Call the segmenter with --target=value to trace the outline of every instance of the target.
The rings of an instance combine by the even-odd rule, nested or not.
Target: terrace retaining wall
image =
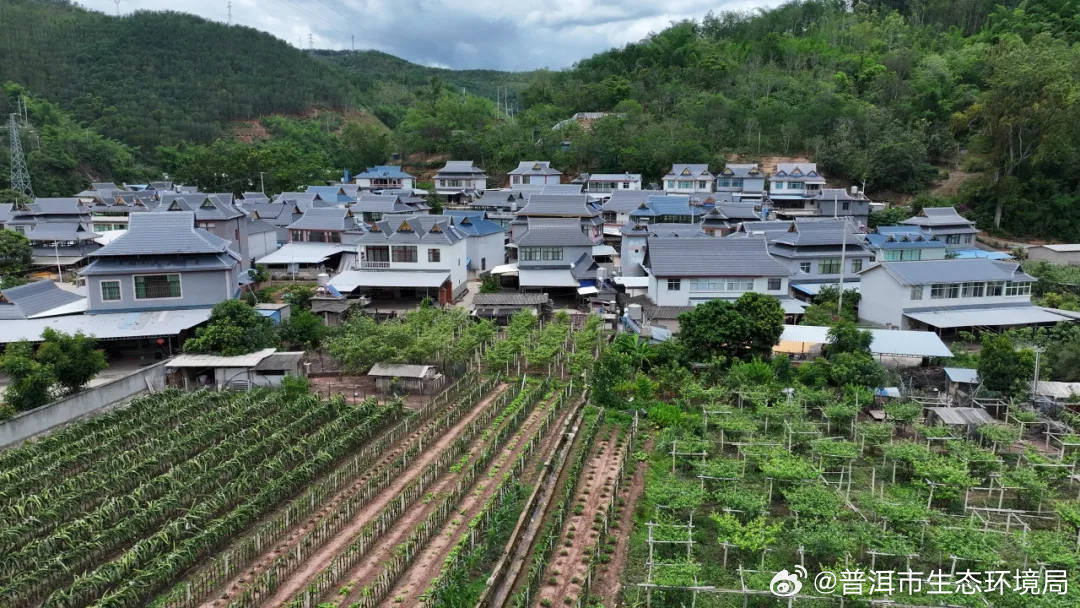
[[[57,426],[68,423],[91,413],[149,390],[148,381],[157,391],[165,387],[166,361],[161,361],[101,385],[88,389],[54,402],[16,415],[10,419],[0,423],[0,448],[16,443]]]

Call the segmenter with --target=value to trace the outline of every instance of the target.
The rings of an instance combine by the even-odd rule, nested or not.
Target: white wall
[[[478,237],[468,237],[467,242],[467,250],[470,263],[469,269],[476,271],[490,270],[494,267],[505,263],[505,233],[497,233]],[[485,264],[481,265],[481,260],[485,260]]]
[[[906,309],[928,309],[967,306],[992,306],[1026,304],[1030,303],[1030,296],[998,296],[994,297],[931,299],[931,284],[923,285],[921,300],[912,299],[912,287],[900,284],[881,268],[861,275],[859,319],[883,325],[889,324],[906,329],[908,325],[902,313]]]
[[[276,231],[268,231],[261,233],[249,234],[248,239],[249,244],[248,249],[249,253],[253,259],[257,260],[277,250],[277,238]]]
[[[647,236],[630,236],[623,234],[620,246],[620,265],[624,276],[634,276],[639,277],[647,275],[640,265],[644,260],[646,250]]]
[[[449,271],[453,288],[457,289],[466,282],[468,272],[466,261],[468,256],[467,239],[463,239],[453,244],[434,244],[416,243],[417,251],[417,262],[393,262],[393,246],[407,246],[411,245],[399,243],[387,243],[383,245],[376,245],[372,243],[364,243],[361,247],[365,254],[365,259],[371,259],[366,254],[366,247],[373,246],[383,246],[390,247],[390,261],[387,269],[398,271],[408,271],[413,270],[420,271],[443,270]],[[439,262],[428,262],[428,249],[437,249],[441,251]]]
[[[690,291],[690,282],[695,278],[681,277],[681,288],[677,291],[667,289],[667,279],[663,277],[659,278],[650,275],[649,284],[649,298],[656,304],[662,306],[692,306],[691,297],[696,301],[704,299],[736,299],[746,292],[708,291],[710,292]],[[754,292],[781,297],[788,295],[788,281],[787,277],[781,278],[780,289],[774,290],[768,290],[769,277],[756,277],[754,281]]]
[[[664,191],[679,194],[706,193],[710,193],[714,191],[715,183],[715,178],[698,178],[692,179],[693,186],[689,188],[682,188],[678,187],[679,181],[689,181],[685,179],[682,180],[665,178],[662,185]]]

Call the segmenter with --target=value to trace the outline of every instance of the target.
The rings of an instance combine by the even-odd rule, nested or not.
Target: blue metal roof
[[[485,213],[465,210],[445,210],[444,214],[455,218],[454,223],[457,228],[469,236],[484,236],[497,233],[505,233],[506,229],[497,223],[488,219],[484,218]]]
[[[689,196],[666,195],[664,196],[650,196],[639,208],[632,210],[629,214],[631,218],[638,217],[656,217],[668,215],[697,217],[706,213],[704,208],[696,206],[691,206]]]
[[[400,166],[376,166],[368,168],[363,172],[356,175],[355,178],[382,178],[387,177],[412,178],[413,176],[404,172]]]
[[[911,232],[898,232],[887,234],[866,234],[867,244],[876,249],[946,249],[946,241],[939,239],[933,239],[923,235],[918,231]]]
[[[1002,260],[1013,260],[1013,256],[1003,252],[993,251],[989,251],[978,249],[968,249],[964,250],[958,250],[954,252],[957,259],[979,259]]]

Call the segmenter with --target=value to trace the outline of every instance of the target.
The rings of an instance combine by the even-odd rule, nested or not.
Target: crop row
[[[76,471],[92,463],[109,459],[112,455],[145,441],[163,428],[169,428],[196,415],[213,410],[227,395],[212,401],[173,389],[137,398],[130,405],[50,433],[38,441],[0,452],[0,502],[19,494],[12,484],[40,474],[47,474],[76,464]],[[161,407],[166,402],[171,407]]]
[[[549,426],[555,418],[558,411],[571,395],[572,388],[568,386],[549,409],[541,424],[532,435],[511,469],[505,473],[497,491],[481,508],[469,525],[469,533],[460,538],[444,561],[440,574],[429,585],[421,599],[424,606],[443,606],[465,582],[467,571],[466,565],[476,554],[488,550],[487,539],[478,543],[477,536],[484,536],[487,531],[500,521],[496,515],[506,503],[516,501],[520,495],[521,487],[517,479],[531,458],[533,451],[546,435]]]
[[[216,591],[221,584],[262,554],[265,547],[273,546],[329,499],[360,477],[371,472],[371,466],[397,443],[416,430],[437,413],[441,414],[435,423],[428,425],[399,460],[407,464],[418,452],[456,422],[471,406],[498,383],[497,377],[481,383],[475,374],[469,374],[441,393],[429,403],[368,445],[332,473],[319,481],[264,523],[177,586],[156,604],[169,608],[187,608],[196,605]],[[355,510],[360,500],[374,495],[369,486],[342,501],[318,526],[325,526],[327,521],[347,521],[344,512]],[[388,469],[384,478],[396,476],[397,472]],[[454,403],[448,410],[447,403]]]
[[[334,513],[322,519],[318,525],[310,530],[295,544],[294,549],[279,556],[270,564],[262,575],[256,577],[244,591],[230,603],[230,607],[248,607],[258,605],[272,595],[287,578],[293,572],[321,547],[349,524],[356,513],[372,501],[398,475],[409,467],[416,452],[410,450],[397,459],[384,471],[372,477],[363,489],[338,505]],[[441,454],[435,464],[429,465],[416,481],[409,485],[390,506],[364,528],[359,535],[361,539],[383,534],[412,501],[443,472],[477,434],[510,402],[512,407],[525,393],[516,387],[499,396],[470,424],[452,446]]]
[[[442,498],[426,519],[413,530],[405,541],[396,547],[393,558],[385,564],[382,571],[365,591],[361,600],[350,608],[372,608],[385,598],[397,579],[408,567],[433,535],[438,534],[450,516],[457,512],[456,506],[472,489],[474,484],[487,469],[496,455],[504,450],[507,439],[516,434],[520,425],[531,413],[532,408],[543,391],[538,390],[528,400],[528,407],[523,407],[512,413],[508,422],[499,426],[494,421],[491,428],[497,429],[495,435],[457,481],[453,489]],[[335,574],[343,568],[332,563],[312,585],[295,597],[288,608],[303,608],[337,582]],[[517,460],[514,469],[514,475],[522,468],[567,397],[567,392],[561,392],[548,408],[527,446]],[[511,475],[506,475],[500,489],[503,493],[508,491]]]
[[[561,536],[561,532],[567,516],[570,512],[581,472],[584,467],[592,441],[604,418],[604,410],[590,408],[585,411],[584,427],[579,433],[581,442],[564,484],[563,489],[551,518],[541,535],[533,556],[531,566],[521,590],[512,600],[514,608],[528,608],[531,599],[539,587],[547,564]]]
[[[246,415],[229,418],[229,424],[208,429],[207,436],[199,439],[216,445],[162,475],[149,479],[129,494],[109,498],[91,513],[71,513],[77,518],[43,538],[37,538],[6,554],[3,559],[1,580],[14,573],[22,572],[25,579],[49,587],[66,579],[68,572],[79,572],[137,539],[131,537],[132,528],[150,529],[183,514],[190,496],[201,496],[200,491],[211,491],[234,478],[247,466],[254,465],[271,449],[280,449],[289,438],[307,432],[330,417],[338,408],[326,401],[320,408],[311,408],[308,400],[298,400],[275,415],[259,420],[252,426],[244,426],[248,419]],[[274,400],[263,397],[250,409],[256,412],[271,411],[276,404]],[[36,571],[25,572],[26,565],[43,562]],[[233,432],[229,442],[219,442]],[[241,408],[247,399],[236,402]]]

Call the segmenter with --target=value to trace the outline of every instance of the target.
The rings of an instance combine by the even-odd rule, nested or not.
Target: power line
[[[301,7],[290,0],[280,0],[280,1],[301,12],[325,24],[329,28],[339,33],[344,36],[348,36],[351,34],[344,32],[336,27],[329,21]]]
[[[337,10],[332,6],[323,0],[315,0],[320,4],[326,7],[359,29],[363,29],[363,27],[354,21]]]

